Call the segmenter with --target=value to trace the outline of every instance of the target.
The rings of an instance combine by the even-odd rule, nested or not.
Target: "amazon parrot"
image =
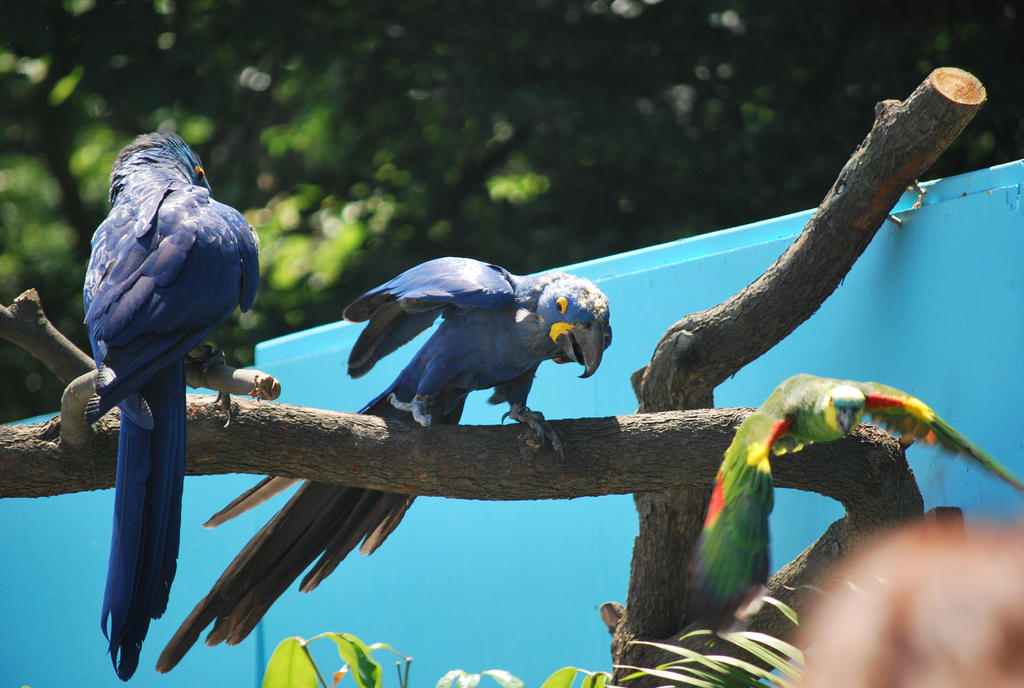
[[[494,388],[490,403],[508,402],[508,417],[526,424],[561,453],[561,442],[541,413],[528,409],[526,403],[538,365],[546,360],[583,365],[582,377],[592,376],[611,341],[608,298],[590,281],[558,271],[519,277],[498,266],[466,258],[445,257],[420,264],[358,298],[343,311],[346,320],[368,323],[355,343],[348,360],[348,373],[355,378],[367,373],[378,361],[414,338],[441,316],[441,324],[392,383],[359,412],[423,425],[459,423],[467,395],[474,390]],[[301,485],[286,505],[251,539],[167,644],[156,666],[163,673],[175,666],[210,623],[214,624],[205,642],[211,646],[223,641],[235,645],[246,637],[285,589],[317,559],[300,583],[300,592],[312,591],[357,545],[362,555],[374,552],[397,526],[413,501],[413,496],[308,481]],[[207,525],[212,527],[245,511],[298,481],[270,476],[211,518]]]
[[[111,173],[110,198],[112,209],[93,235],[91,257],[84,284],[85,319],[96,365],[95,392],[86,406],[86,421],[92,424],[116,405],[121,411],[112,536],[101,623],[117,676],[125,681],[133,675],[150,621],[163,615],[176,568],[185,459],[185,356],[238,306],[245,310],[252,305],[258,285],[258,242],[253,229],[237,210],[213,200],[202,162],[182,139],[171,132],[141,135],[119,153]]]
[[[773,487],[769,455],[797,451],[814,442],[832,442],[850,433],[861,423],[863,414],[901,435],[901,444],[919,439],[969,457],[1020,491],[1024,491],[1024,482],[952,428],[923,402],[895,388],[872,382],[858,382],[799,374],[784,381],[738,428],[718,472],[702,533],[696,544],[692,568],[691,606],[695,617],[719,630],[740,626],[758,610],[769,571],[768,550],[769,539],[768,518],[773,506]]]

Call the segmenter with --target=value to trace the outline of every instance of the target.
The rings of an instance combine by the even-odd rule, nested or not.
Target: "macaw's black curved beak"
[[[607,331],[604,323],[600,321],[594,321],[584,326],[577,326],[560,333],[555,341],[562,349],[567,358],[584,366],[584,371],[579,377],[586,378],[594,374],[600,365],[604,350],[610,342],[610,335]]]

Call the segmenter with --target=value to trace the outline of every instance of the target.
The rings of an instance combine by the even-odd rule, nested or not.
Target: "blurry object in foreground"
[[[855,688],[881,686],[892,688],[942,688],[983,686],[990,688],[1024,686],[1024,527],[970,529],[966,536],[960,526],[939,521],[907,527],[839,567],[823,604],[811,615],[807,626],[808,640],[815,645],[807,652],[807,677],[803,687]]]

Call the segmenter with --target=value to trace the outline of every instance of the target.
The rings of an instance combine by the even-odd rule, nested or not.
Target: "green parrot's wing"
[[[936,443],[948,450],[971,458],[1020,491],[1024,492],[1024,482],[1010,471],[950,426],[929,407],[920,400],[897,389],[876,383],[854,383],[865,395],[865,411],[876,422],[901,435],[901,441],[919,439],[928,443]]]
[[[761,409],[746,418],[738,429],[728,449],[717,477],[703,530],[696,544],[692,570],[691,610],[696,618],[719,630],[729,627],[742,615],[736,611],[756,599],[768,575],[768,517],[773,506],[773,485],[769,461],[771,446],[785,435],[790,423]]]

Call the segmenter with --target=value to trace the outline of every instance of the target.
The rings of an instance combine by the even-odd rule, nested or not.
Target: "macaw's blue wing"
[[[469,392],[495,387],[494,401],[508,401],[511,416],[556,442],[542,415],[527,408],[526,402],[537,367],[545,360],[576,361],[592,372],[611,339],[607,299],[593,283],[558,272],[520,278],[496,266],[461,258],[441,258],[416,267],[362,296],[345,310],[346,319],[369,322],[348,361],[352,376],[363,374],[381,357],[402,345],[442,315],[444,320],[388,387],[360,412],[427,425],[458,423]],[[398,526],[414,498],[410,495],[305,481],[276,516],[251,539],[169,641],[156,666],[160,672],[171,670],[212,622],[207,644],[238,643],[254,629],[270,606],[305,569],[300,591],[313,590],[354,549],[370,555]],[[293,482],[287,479],[270,477],[240,497],[209,521],[212,526],[239,514]]]
[[[150,232],[137,238],[128,229],[135,221],[129,212],[115,212],[97,229],[86,285],[86,321],[100,373],[96,395],[87,410],[87,421],[93,422],[132,393],[149,377],[170,363],[181,359],[240,304],[245,311],[252,303],[258,283],[258,264],[255,239],[245,240],[252,230],[238,212],[211,199],[203,187],[189,186],[166,195]]]
[[[438,316],[447,309],[498,309],[511,304],[515,298],[511,275],[501,267],[468,258],[446,257],[429,261],[413,268],[363,295],[344,310],[344,318],[353,322],[370,321],[354,345],[348,361],[348,372],[355,379],[367,372],[382,358],[406,343],[431,325]]]
[[[180,516],[185,459],[185,393],[184,356],[241,303],[244,310],[252,304],[258,280],[258,247],[252,229],[238,212],[211,199],[200,164],[184,143],[174,135],[152,135],[138,139],[121,153],[113,173],[114,208],[95,233],[84,293],[87,325],[97,367],[96,392],[86,408],[87,421],[93,422],[117,404],[122,412],[119,441],[113,531],[101,623],[118,676],[125,681],[133,675],[150,622],[165,612],[179,548]]]

